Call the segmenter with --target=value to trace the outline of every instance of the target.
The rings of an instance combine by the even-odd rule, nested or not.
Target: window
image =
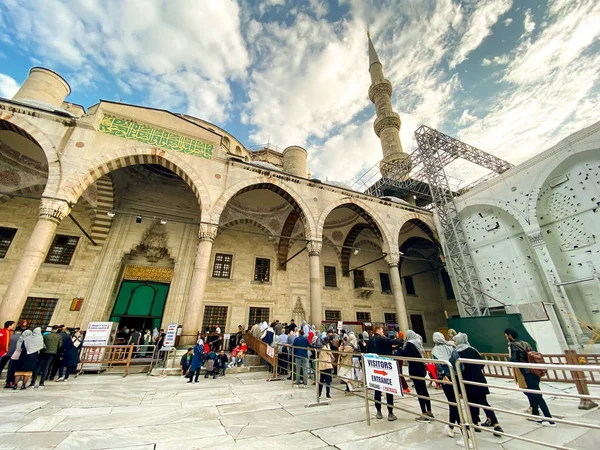
[[[416,293],[414,283],[412,276],[406,276],[404,277],[405,287],[407,295],[416,295]]]
[[[221,331],[224,332],[226,326],[228,307],[224,306],[206,306],[205,308],[202,327],[202,331],[206,331],[208,330],[213,331],[217,327],[221,328]]]
[[[261,307],[249,307],[249,320],[248,324],[251,326],[257,323],[261,323],[266,321],[268,324],[269,320],[270,309]]]
[[[490,316],[494,316],[505,315],[506,313],[506,309],[504,306],[500,306],[498,307],[489,307],[489,312]]]
[[[389,274],[387,273],[379,273],[380,277],[381,289],[382,293],[391,294],[392,292],[390,283]]]
[[[446,295],[447,300],[452,300],[456,298],[453,289],[451,281],[446,269],[442,269],[441,273],[442,281],[445,289]]]
[[[341,321],[341,311],[337,310],[325,310],[325,320],[328,321]]]
[[[424,324],[422,315],[416,314],[411,314],[410,317],[411,329],[421,336],[423,340],[423,344],[427,342],[427,336],[426,336]]]
[[[71,261],[80,237],[74,236],[60,235],[56,235],[44,262],[46,263],[64,265],[69,265]]]
[[[29,328],[33,329],[40,326],[44,331],[49,324],[58,301],[56,298],[46,298],[28,297],[21,314],[20,320],[27,320]]]
[[[369,312],[356,312],[357,321],[360,322],[371,322],[371,313]]]
[[[384,320],[386,324],[397,324],[397,317],[396,313],[384,313]]]
[[[364,271],[362,270],[354,270],[354,286],[355,290],[357,288],[366,287],[365,276]]]
[[[217,253],[215,256],[212,277],[217,278],[230,278],[231,276],[232,259],[233,255]]]
[[[17,229],[12,228],[0,227],[0,259],[5,257],[12,242],[16,234]]]
[[[269,282],[270,263],[270,259],[260,258],[256,258],[255,267],[254,277],[254,281],[265,282]]]
[[[336,267],[334,266],[324,266],[324,271],[325,287],[337,287]]]

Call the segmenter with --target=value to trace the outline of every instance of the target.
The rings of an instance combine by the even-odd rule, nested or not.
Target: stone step
[[[247,373],[254,372],[267,372],[267,367],[263,366],[246,366],[244,367],[240,367],[228,369],[226,371],[226,375],[229,374]],[[155,376],[160,376],[164,374],[171,376],[181,376],[180,373],[181,373],[179,368],[153,368],[150,375]],[[201,375],[204,375],[205,372],[204,367],[201,371]]]

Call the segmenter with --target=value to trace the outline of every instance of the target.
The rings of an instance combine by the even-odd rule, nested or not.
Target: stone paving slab
[[[419,424],[414,419],[418,409],[417,399],[409,397],[398,398],[395,403],[405,410],[396,412],[398,421],[376,420],[374,406],[370,405],[371,427],[366,424],[364,399],[335,390],[327,406],[305,407],[316,400],[316,386],[309,385],[307,389],[292,388],[290,381],[265,382],[266,374],[244,373],[188,384],[185,379],[178,377],[159,378],[142,375],[131,375],[125,378],[109,375],[85,375],[65,383],[49,383],[44,390],[0,391],[0,449],[119,450],[265,449],[284,446],[296,449],[331,449],[358,450],[454,448],[459,435],[453,439],[443,435],[443,423]],[[600,448],[600,431],[565,425],[547,429],[521,417],[499,413],[499,419],[506,432],[576,449]],[[559,417],[598,425],[600,421],[600,410],[585,411],[577,409],[578,401],[547,395],[546,399],[551,410]],[[547,448],[484,432],[477,435],[480,450],[513,450]],[[529,405],[524,395],[492,387],[490,403],[495,406],[521,412]],[[433,402],[435,417],[447,419],[446,405]],[[433,398],[444,398],[442,393],[431,386],[429,391]],[[490,382],[502,385],[508,381],[495,379]],[[549,387],[560,393],[560,384]],[[563,391],[573,391],[564,384]],[[594,394],[600,390],[593,386]]]

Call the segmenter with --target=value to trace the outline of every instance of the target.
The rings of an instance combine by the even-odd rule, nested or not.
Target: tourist
[[[35,387],[35,383],[38,376],[41,376],[38,388],[43,388],[46,380],[48,378],[51,365],[55,359],[60,353],[62,348],[62,338],[59,332],[59,327],[53,324],[51,332],[43,336],[44,349],[37,361],[37,367],[33,374],[31,385]]]
[[[400,376],[401,385],[403,393],[410,393],[411,391],[405,378],[402,374],[403,372],[403,365],[404,361],[402,360],[397,361],[398,371]],[[403,331],[399,331],[396,335],[396,339],[402,344],[394,347],[393,356],[401,356],[400,354],[402,350],[404,345],[405,335]]]
[[[220,350],[219,354],[217,355],[216,362],[216,374],[219,375],[225,376],[225,372],[229,361],[227,356],[224,351],[225,350]]]
[[[319,398],[321,397],[324,383],[326,387],[326,398],[331,398],[330,389],[333,371],[333,366],[334,356],[331,352],[331,343],[330,339],[326,337],[322,348],[319,353],[318,360],[320,375],[319,379],[318,394]]]
[[[233,368],[237,367],[237,364],[241,361],[243,366],[245,347],[247,351],[247,347],[244,340],[242,339],[238,345],[233,349],[230,356],[231,356],[231,362],[228,367]]]
[[[459,356],[455,348],[447,342],[443,334],[436,331],[433,335],[434,346],[432,350],[432,354],[433,358],[442,361],[448,362],[454,367],[455,362]],[[442,388],[447,400],[456,405],[449,405],[449,419],[450,425],[444,425],[444,432],[450,437],[454,437],[454,424],[460,426],[460,420],[458,408],[456,404],[457,402],[453,386],[452,384],[446,384],[442,383]],[[436,364],[437,372],[439,378],[444,381],[450,381],[451,376],[449,367],[445,364]]]
[[[447,343],[451,345],[456,346],[456,344],[454,341],[454,337],[458,334],[456,330],[452,329],[449,329],[447,335],[448,333],[448,339]]]
[[[193,378],[195,383],[199,382],[199,378],[201,369],[204,363],[204,356],[206,355],[204,342],[200,337],[197,341],[197,343],[193,349],[193,355],[190,366],[188,372],[189,383],[191,383]]]
[[[238,346],[243,338],[243,327],[242,325],[238,325],[238,331],[236,332],[235,339],[235,346]]]
[[[507,328],[504,332],[508,343],[510,361],[515,362],[524,363],[528,362],[527,352],[533,350],[530,344],[525,341],[518,340],[518,333],[515,329]],[[517,382],[521,388],[540,391],[540,385],[541,377],[531,372],[531,370],[526,368],[520,368],[514,371]],[[539,416],[540,409],[546,418],[552,418],[550,411],[542,395],[542,394],[525,393],[528,399],[530,406],[532,415]],[[541,426],[556,427],[556,422],[547,420],[537,420],[536,423]]]
[[[285,332],[285,328],[282,327],[278,336],[279,340],[278,363],[278,375],[286,375],[288,371],[287,366],[288,368],[288,350],[287,345],[288,337]]]
[[[291,319],[288,328],[288,335],[290,331],[291,332],[295,332],[296,331],[297,325],[295,323],[294,319]]]
[[[274,329],[275,335],[279,336],[281,333],[283,329],[283,324],[278,320],[276,320],[275,323]]]
[[[204,378],[207,378],[212,375],[214,380],[216,377],[216,362],[217,356],[215,352],[211,350],[207,355],[206,357],[205,364],[205,374]]]
[[[288,380],[293,380],[295,373],[295,366],[294,351],[293,347],[297,334],[298,326],[295,331],[290,331],[288,334],[286,347],[288,351],[288,357],[289,361],[288,368],[289,366],[288,375]]]
[[[152,339],[152,335],[150,329],[146,329],[143,335],[142,340],[143,346],[144,348],[142,353],[144,357],[147,357],[150,352],[149,351],[149,346],[151,345]]]
[[[294,347],[293,352],[295,367],[295,381],[294,386],[299,386],[301,385],[305,388],[307,384],[307,379],[309,367],[308,352],[309,343],[307,338],[304,334],[304,330],[301,328],[298,332],[298,337],[295,338],[293,342]]]
[[[28,322],[27,320],[23,319],[20,323],[19,328],[22,334],[25,330],[29,329]]]
[[[269,345],[271,345],[273,341],[275,332],[274,331],[273,327],[274,323],[269,326],[265,321],[261,327],[261,335],[260,339],[264,342]]]
[[[138,352],[140,352],[140,348],[139,346],[141,338],[142,337],[140,332],[133,328],[132,327],[128,343],[129,346],[134,345],[134,357],[138,357],[142,355]]]
[[[456,345],[456,350],[460,358],[464,359],[483,360],[481,355],[475,348],[471,347],[468,341],[468,336],[464,333],[459,333],[453,338]],[[487,396],[490,392],[487,386],[481,386],[466,384],[465,387],[467,402],[489,407]],[[462,364],[462,377],[464,381],[477,382],[475,383],[488,384],[483,372],[484,366],[480,364]],[[495,412],[489,409],[483,409],[488,420],[482,426],[493,426],[494,431],[499,432],[503,431],[498,422]],[[473,424],[478,425],[480,422],[479,412],[480,406],[469,406],[470,411]],[[500,434],[494,432],[494,436],[500,437]],[[475,432],[481,432],[476,427]]]
[[[418,361],[408,361],[408,371],[413,383],[416,392],[419,397],[418,399],[422,415],[416,418],[417,421],[427,423],[433,416],[431,409],[431,404],[425,380],[424,379],[427,373],[425,363]],[[405,334],[405,341],[402,349],[399,354],[404,357],[417,358],[424,358],[424,350],[421,336],[412,330],[407,330]]]
[[[13,356],[16,350],[19,341],[22,335],[22,332],[20,328],[16,328],[10,339],[7,355],[9,359],[7,373],[6,382],[4,388],[12,388],[14,381],[14,375],[16,367],[16,361],[13,360]]]
[[[10,343],[10,341],[16,327],[16,323],[13,321],[6,321],[2,330],[0,330],[0,377],[2,373],[4,368],[10,359],[10,355],[8,354]]]
[[[393,340],[386,337],[383,332],[383,328],[380,326],[375,326],[373,330],[373,336],[368,343],[368,352],[384,356],[392,356],[393,345],[399,345],[401,342],[397,340]],[[394,406],[393,394],[389,393],[386,393],[386,401],[388,412],[388,421],[394,421],[398,419],[393,412],[393,404]],[[382,404],[381,399],[381,391],[375,389],[374,394],[375,406],[377,411],[376,416],[377,420],[383,418],[381,411]]]
[[[180,370],[181,376],[183,376],[187,377],[192,363],[192,361],[194,354],[194,348],[192,347],[193,348],[188,348],[187,352],[181,357],[180,362]]]
[[[301,327],[303,331],[306,338],[308,339],[308,334],[310,333],[311,329],[306,320],[304,320],[302,321],[302,325]]]
[[[349,340],[348,336],[343,336],[339,350],[341,357],[338,366],[337,374],[345,385],[346,395],[351,395],[355,388],[352,382],[353,378],[352,353],[356,350],[353,346],[349,344]]]
[[[27,384],[37,366],[38,354],[44,347],[44,339],[41,332],[41,328],[37,327],[33,331],[29,330],[25,330],[22,334],[22,342],[17,344],[17,348],[15,354],[19,353],[14,375],[15,377],[13,385],[14,390],[18,389],[18,385],[19,381],[22,381],[21,389],[23,390],[27,389]]]
[[[367,342],[364,338],[363,334],[361,332],[358,337],[358,341],[359,351],[362,353],[366,353],[368,350],[368,346]]]
[[[261,332],[260,327],[261,329],[261,324],[258,322],[251,327],[250,333],[254,338],[259,339],[260,339]]]
[[[71,373],[76,371],[77,366],[79,359],[79,346],[81,343],[79,330],[73,336],[69,336],[65,341],[63,338],[62,357],[60,363],[57,382],[65,382],[68,380]]]

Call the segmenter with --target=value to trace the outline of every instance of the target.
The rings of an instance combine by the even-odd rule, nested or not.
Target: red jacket
[[[5,328],[0,330],[0,357],[4,356],[7,353],[11,336],[13,332],[9,329]]]

